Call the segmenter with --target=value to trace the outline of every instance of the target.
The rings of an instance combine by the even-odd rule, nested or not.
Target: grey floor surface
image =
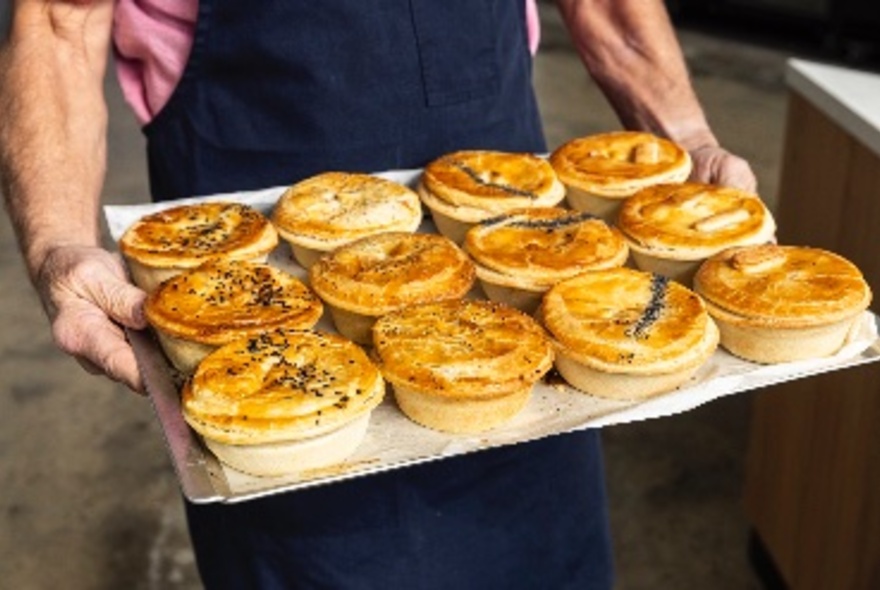
[[[22,269],[7,219],[0,222],[0,295],[3,328],[0,341],[0,588],[89,590],[192,589],[200,587],[186,534],[176,481],[149,403],[106,381],[89,376],[54,349],[47,326]],[[748,529],[740,504],[750,402],[759,392],[729,397],[676,417],[609,428],[604,433],[608,482],[620,590],[705,588],[738,590],[760,587],[745,555]],[[771,49],[682,28],[680,36],[697,89],[719,138],[728,146],[751,161],[759,177],[761,194],[774,203],[785,114],[784,62],[798,51]],[[544,44],[536,62],[536,81],[550,146],[582,134],[618,128],[618,122],[586,76],[553,14],[545,14]],[[107,82],[111,113],[109,174],[105,190],[107,203],[131,203],[147,200],[141,137],[112,80]]]

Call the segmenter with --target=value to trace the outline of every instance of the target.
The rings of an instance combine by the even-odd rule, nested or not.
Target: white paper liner
[[[182,418],[173,371],[149,332],[134,332],[129,335],[184,493],[193,502],[235,502],[370,474],[493,447],[519,443],[566,432],[663,417],[685,412],[719,397],[879,360],[877,317],[867,310],[854,326],[846,345],[832,357],[774,365],[761,365],[742,360],[719,349],[691,380],[675,391],[640,402],[604,400],[580,392],[553,377],[537,384],[525,409],[503,427],[477,435],[453,435],[425,429],[406,418],[396,406],[390,391],[383,403],[374,410],[365,440],[348,461],[332,467],[275,478],[252,477],[222,466],[206,449]],[[154,204],[104,207],[110,235],[117,241],[129,226],[144,215],[179,204],[209,200],[235,200],[269,213],[286,186],[257,191],[226,194]],[[269,262],[304,279],[307,273],[292,260],[289,247],[282,245],[271,254]],[[406,170],[379,174],[384,177],[413,186],[420,171]],[[317,327],[328,331],[333,329],[327,313]]]

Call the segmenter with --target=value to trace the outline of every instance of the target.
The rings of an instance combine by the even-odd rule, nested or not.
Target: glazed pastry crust
[[[315,326],[323,312],[323,304],[300,279],[269,265],[238,261],[215,260],[181,274],[161,284],[146,300],[144,310],[148,322],[157,329],[178,338],[218,346],[236,339],[253,336],[278,327],[305,329]]]
[[[327,250],[362,237],[382,232],[395,231],[414,232],[422,221],[421,204],[417,193],[402,184],[367,174],[336,172],[327,172],[304,180],[288,188],[281,196],[272,214],[273,222],[284,239],[293,243],[319,250]]]
[[[364,238],[343,246],[320,258],[311,268],[309,273],[311,286],[324,301],[334,306],[368,316],[378,316],[407,305],[462,297],[469,291],[476,279],[473,264],[463,251],[447,238],[434,234],[412,234],[400,232],[390,232]]]
[[[509,277],[501,284],[548,287],[558,281],[587,271],[620,266],[627,261],[628,247],[620,232],[592,215],[559,208],[533,208],[517,210],[482,222],[468,231],[464,245],[465,251],[480,265],[485,267],[487,278],[495,278],[498,274]],[[478,277],[482,270],[477,266]]]
[[[424,170],[420,184],[420,193],[428,206],[435,206],[439,200],[441,208],[445,204],[450,212],[457,208],[462,208],[467,219],[469,212],[480,211],[485,216],[510,210],[514,208],[555,205],[564,198],[564,188],[547,161],[533,154],[484,151],[460,151],[445,155],[430,163]]]
[[[729,246],[763,243],[771,240],[777,228],[772,216],[758,196],[735,188],[691,182],[678,184],[661,184],[645,188],[623,202],[619,215],[617,225],[630,241],[631,247],[666,258],[691,260],[705,258]]]
[[[492,302],[473,300],[454,300],[405,308],[380,317],[373,329],[373,342],[383,375],[392,384],[446,398],[464,401],[471,399],[488,399],[510,395],[537,382],[552,366],[553,352],[545,333],[532,318],[512,308]]]
[[[834,253],[816,248],[773,245],[772,244],[728,249],[711,258],[702,264],[695,277],[695,288],[726,321],[757,326],[787,328],[803,328],[836,322],[865,311],[871,301],[872,293],[861,272],[853,263]]]
[[[357,345],[334,334],[310,331],[276,330],[225,345],[205,358],[183,390],[182,404],[184,417],[194,430],[207,438],[228,444],[249,445],[305,439],[331,432],[371,410],[381,402],[385,389],[384,382],[377,368]]]
[[[685,180],[691,172],[692,163],[688,151],[671,141],[645,132],[619,131],[592,135],[572,140],[559,147],[551,155],[549,161],[560,179],[564,184],[587,192],[612,197],[630,195],[640,188],[652,184],[663,182],[679,182]]]
[[[228,202],[207,202],[198,204],[177,206],[144,217],[127,229],[120,240],[120,249],[123,255],[148,267],[158,267],[193,268],[212,258],[255,259],[266,256],[278,243],[278,234],[267,218],[258,211],[246,205]]]
[[[626,268],[619,268],[585,273],[556,284],[545,295],[538,314],[551,335],[570,357],[592,368],[604,371],[637,374],[652,374],[667,373],[700,364],[705,361],[717,345],[717,334],[709,325],[711,321],[702,298],[683,286],[659,276]],[[707,333],[714,334],[715,338],[707,338]]]

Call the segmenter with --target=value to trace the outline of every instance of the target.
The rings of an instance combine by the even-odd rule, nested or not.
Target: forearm
[[[704,145],[717,145],[692,87],[684,59],[664,5],[660,0],[558,0],[558,4],[581,59],[606,96],[625,127],[649,131],[674,139],[691,149]]]
[[[106,165],[106,107],[103,95],[103,76],[106,69],[112,1],[66,3],[24,0],[17,3],[10,37],[0,56],[0,112],[4,113],[0,126],[0,170],[6,204],[32,277],[36,276],[47,254],[59,246],[76,244],[88,246],[97,245],[99,239],[98,206]]]

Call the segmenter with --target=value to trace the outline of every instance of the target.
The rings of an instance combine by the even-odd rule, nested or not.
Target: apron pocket
[[[421,65],[427,105],[431,107],[450,105],[495,95],[499,89],[499,66],[498,62],[495,24],[491,4],[484,0],[411,0],[413,19]],[[464,20],[456,19],[456,15],[468,15]]]

